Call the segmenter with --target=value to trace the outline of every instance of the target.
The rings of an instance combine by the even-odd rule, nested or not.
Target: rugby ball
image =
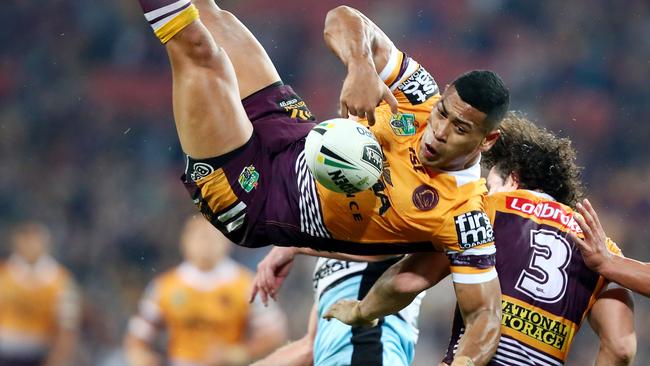
[[[305,155],[306,163],[311,173],[320,184],[330,190],[341,193],[352,194],[363,191],[373,186],[381,176],[383,164],[383,156],[381,148],[374,135],[369,129],[357,122],[348,119],[337,118],[318,123],[308,134],[305,144]]]

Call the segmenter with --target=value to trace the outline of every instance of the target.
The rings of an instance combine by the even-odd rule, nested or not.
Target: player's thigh
[[[190,29],[166,44],[172,67],[173,83],[173,102],[174,116],[179,137],[184,152],[195,158],[208,158],[223,155],[245,144],[250,138],[253,128],[240,101],[234,70],[225,52],[217,46],[201,24],[192,24]]]
[[[267,53],[252,33],[231,13],[221,9],[211,0],[194,0],[195,5],[199,10],[202,21],[208,29],[214,39],[227,53],[235,69],[241,99],[281,79],[279,75]]]

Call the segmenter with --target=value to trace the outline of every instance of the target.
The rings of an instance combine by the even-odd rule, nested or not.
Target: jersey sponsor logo
[[[489,243],[494,241],[494,232],[488,217],[483,211],[470,211],[454,217],[455,224],[459,246],[463,250],[469,249],[479,245]]]
[[[362,127],[356,127],[357,132],[361,135],[364,136],[369,137],[374,140],[376,141],[376,137],[374,135],[368,128]]]
[[[409,154],[409,159],[411,163],[413,171],[420,172],[420,173],[427,174],[426,170],[419,160],[419,159],[416,152],[414,148],[410,147],[408,148]]]
[[[381,204],[377,213],[381,216],[383,216],[387,210],[392,206],[389,199],[385,192],[386,187],[383,181],[381,179],[371,187],[375,196],[380,200]]]
[[[504,299],[502,302],[502,325],[536,340],[553,348],[562,351],[566,351],[566,347],[570,345],[574,332],[573,328],[571,324],[567,324],[552,318],[537,310],[532,308],[522,306]]]
[[[315,119],[311,112],[308,108],[305,102],[299,97],[295,95],[288,98],[277,102],[277,105],[281,108],[292,118],[304,120],[308,120],[313,121]]]
[[[567,227],[572,231],[577,232],[583,232],[573,217],[573,215],[566,211],[562,205],[556,202],[544,202],[536,203],[528,199],[517,197],[506,197],[506,207],[509,209],[521,212],[538,218],[552,221]]]
[[[241,187],[248,193],[258,186],[258,181],[260,177],[259,173],[253,165],[251,165],[244,168],[239,177],[238,181]]]
[[[350,262],[332,259],[324,261],[322,265],[315,270],[313,277],[314,288],[317,288],[319,281],[337,272],[351,268],[350,267]]]
[[[439,201],[439,196],[437,191],[433,188],[427,185],[421,185],[413,191],[412,197],[412,201],[416,208],[422,211],[428,211],[436,207]]]
[[[380,150],[377,146],[373,145],[365,145],[363,149],[362,160],[366,162],[376,169],[378,172],[382,172],[382,154]]]
[[[383,165],[382,178],[386,184],[391,185],[389,186],[393,187],[392,178],[390,168],[390,164],[387,159],[388,158],[384,155],[382,156],[383,160]]]
[[[193,181],[197,181],[209,175],[214,172],[214,168],[209,164],[201,162],[193,162],[192,165],[192,171],[190,174],[190,176]]]
[[[396,135],[401,136],[411,136],[415,134],[417,130],[418,124],[415,120],[414,114],[399,113],[392,115],[390,123],[391,128]]]
[[[342,170],[338,169],[338,170],[326,172],[330,177],[336,186],[340,188],[344,193],[349,194],[354,194],[357,190],[355,186],[351,184],[347,178],[343,174]]]
[[[416,105],[423,103],[431,97],[438,93],[438,87],[433,78],[423,67],[419,67],[419,69],[412,74],[408,79],[401,84],[398,88],[407,98],[411,104]]]

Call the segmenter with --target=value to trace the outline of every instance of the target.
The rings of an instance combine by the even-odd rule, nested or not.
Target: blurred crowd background
[[[54,236],[54,256],[72,272],[83,292],[82,336],[77,365],[121,365],[120,347],[127,320],[148,281],[179,262],[178,239],[183,220],[195,210],[179,180],[185,162],[172,125],[170,69],[164,49],[152,34],[135,0],[4,1],[0,21],[6,31],[0,32],[0,249],[7,255],[9,229],[18,221],[35,218],[49,226]],[[497,70],[511,89],[512,107],[523,111],[545,126],[575,142],[590,197],[602,216],[605,228],[628,256],[650,262],[650,86],[650,4],[647,0],[537,1],[493,0],[437,1],[367,1],[348,1],[373,19],[402,49],[424,64],[442,86],[467,69],[486,68]],[[336,115],[338,95],[345,71],[321,40],[325,13],[339,1],[220,1],[221,6],[232,11],[250,28],[269,52],[285,82],[292,85],[321,120]],[[454,297],[448,282],[432,291],[425,301],[421,317],[421,335],[415,365],[432,365],[442,356],[449,334]],[[290,329],[292,339],[303,334],[312,299],[310,279],[313,261],[301,259],[280,296],[281,306],[291,304]],[[636,295],[637,365],[650,363],[650,301]],[[590,331],[583,328],[572,350],[569,364],[591,363],[599,347]],[[235,249],[234,257],[253,269],[266,250]]]

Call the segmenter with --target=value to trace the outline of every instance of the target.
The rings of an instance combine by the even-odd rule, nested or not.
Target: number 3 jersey
[[[502,294],[502,315],[501,338],[496,354],[488,365],[513,365],[550,366],[563,365],[574,337],[605,284],[603,277],[587,268],[578,249],[567,234],[572,230],[582,236],[580,228],[573,218],[574,212],[567,206],[554,201],[552,197],[542,193],[524,190],[492,194],[486,198],[489,216],[493,219],[497,251],[496,260]],[[464,330],[462,319],[457,308],[451,339],[445,361],[450,364]],[[612,242],[608,240],[608,250],[617,255],[621,255],[620,249]]]

